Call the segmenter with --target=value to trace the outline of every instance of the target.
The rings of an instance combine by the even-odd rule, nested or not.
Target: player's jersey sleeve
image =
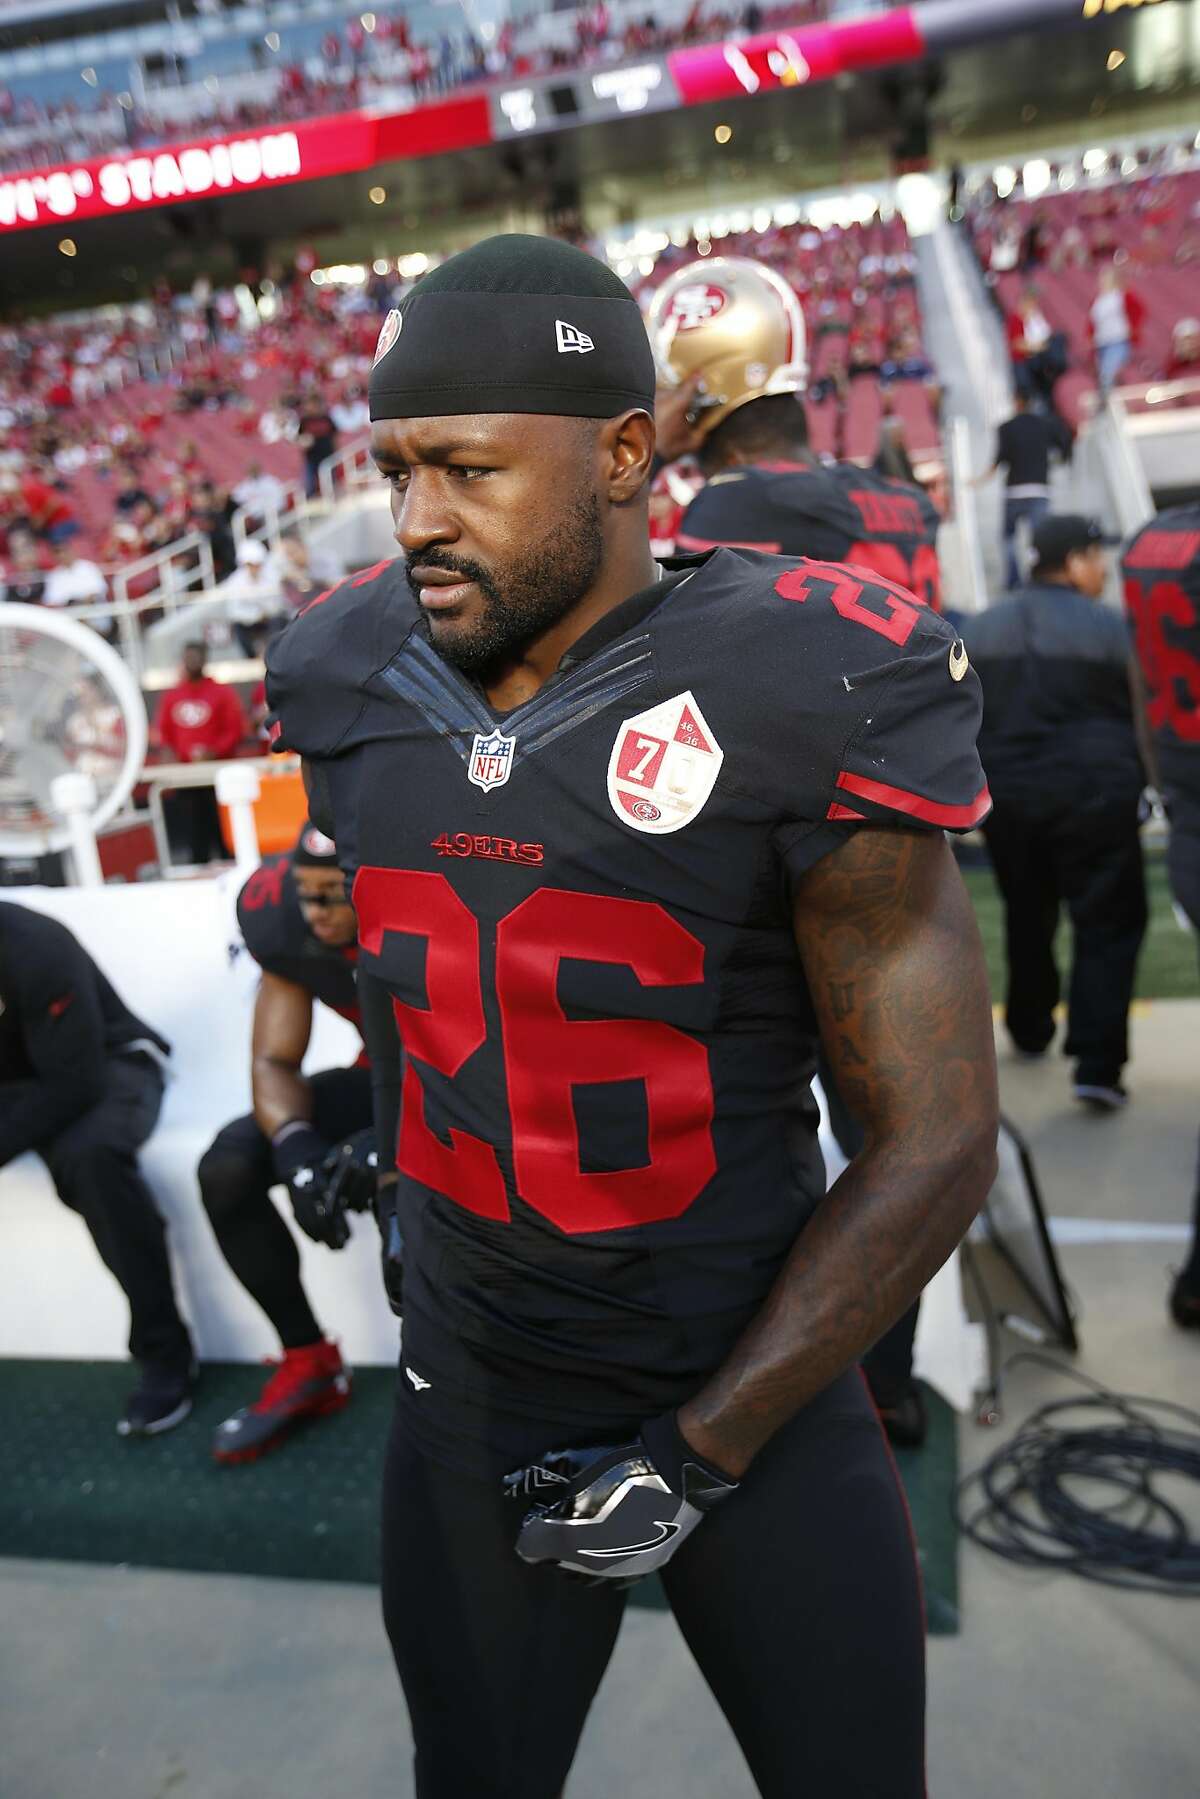
[[[768,748],[756,776],[781,817],[774,841],[789,873],[797,877],[854,829],[873,824],[965,832],[983,822],[991,803],[976,744],[982,713],[982,689],[960,640],[949,625],[902,590],[859,569],[812,561],[772,563],[771,604],[755,606],[753,659],[761,674],[761,706],[772,727],[762,735]]]
[[[391,659],[416,621],[416,605],[408,594],[402,563],[393,559],[346,579],[309,603],[272,642],[267,654],[268,733],[273,750],[319,759],[335,755],[359,735],[372,711],[366,683]]]

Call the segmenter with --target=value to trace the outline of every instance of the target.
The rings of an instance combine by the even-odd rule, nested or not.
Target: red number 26
[[[497,927],[495,990],[500,1018],[517,1190],[522,1200],[568,1234],[625,1228],[680,1216],[716,1172],[712,1139],[713,1093],[706,1049],[686,1033],[662,1021],[568,1019],[557,996],[558,972],[563,958],[627,966],[644,987],[693,985],[703,981],[704,946],[657,904],[543,888],[518,905]],[[426,1008],[393,1001],[397,1024],[408,1055],[397,1160],[401,1171],[480,1215],[504,1222],[510,1217],[502,1170],[491,1142],[453,1128],[446,1144],[428,1127],[418,1061],[453,1079],[486,1039],[477,919],[440,873],[363,868],[353,884],[362,947],[378,957],[388,931],[426,939]],[[645,1084],[650,1158],[644,1167],[599,1172],[581,1172],[572,1090],[579,1085],[634,1080]]]

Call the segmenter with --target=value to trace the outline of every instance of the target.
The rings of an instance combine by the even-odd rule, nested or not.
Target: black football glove
[[[296,1220],[302,1231],[313,1240],[336,1250],[345,1246],[350,1234],[344,1206],[329,1201],[323,1169],[331,1149],[324,1138],[307,1124],[299,1123],[290,1128],[286,1126],[271,1143],[276,1174],[287,1184]]]
[[[329,1152],[322,1165],[321,1171],[328,1203],[348,1211],[363,1212],[371,1210],[374,1202],[378,1170],[378,1159],[374,1128],[368,1128],[352,1135]]]
[[[627,1584],[663,1567],[709,1511],[736,1491],[737,1483],[699,1458],[681,1436],[673,1414],[645,1424],[639,1440],[606,1449],[557,1450],[504,1478],[507,1498],[529,1506],[516,1543],[517,1554],[528,1563],[551,1562],[572,1573]]]
[[[375,1200],[375,1211],[381,1239],[381,1268],[385,1290],[391,1310],[398,1317],[403,1317],[403,1265],[404,1247],[396,1211],[398,1190],[398,1184],[394,1179],[378,1183]]]

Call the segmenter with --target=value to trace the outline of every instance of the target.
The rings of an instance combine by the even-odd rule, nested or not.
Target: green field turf
[[[216,1467],[208,1447],[215,1424],[258,1390],[261,1368],[211,1363],[203,1367],[193,1415],[180,1428],[154,1441],[120,1439],[113,1428],[131,1377],[127,1364],[12,1360],[0,1363],[0,1555],[373,1584],[378,1580],[378,1496],[396,1374],[376,1367],[355,1372],[353,1402],[343,1411],[297,1434],[276,1452],[249,1466]],[[950,1505],[958,1474],[956,1420],[945,1400],[926,1389],[931,1431],[925,1449],[896,1455],[914,1522],[924,1577],[928,1628],[932,1634],[954,1634],[959,1629],[956,1531]],[[662,1610],[666,1598],[656,1577],[632,1589],[633,1604]]]
[[[1145,1000],[1200,997],[1200,966],[1194,934],[1180,928],[1174,917],[1163,855],[1159,851],[1147,857],[1147,883],[1151,915],[1139,962],[1136,997]],[[1002,905],[989,866],[964,867],[963,874],[976,910],[987,959],[993,999],[997,1004],[1003,1001],[1005,982]],[[1069,966],[1070,931],[1064,917],[1056,944],[1064,979]]]

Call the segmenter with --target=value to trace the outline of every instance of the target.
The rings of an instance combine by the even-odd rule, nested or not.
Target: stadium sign
[[[38,171],[0,180],[0,232],[132,212],[151,207],[315,178],[370,166],[376,155],[375,123],[362,113],[351,113],[277,130],[201,141]]]
[[[0,178],[0,233],[128,213],[146,208],[366,170],[385,160],[429,155],[489,142],[492,138],[486,98],[477,92],[401,112],[350,112],[232,137],[214,137]]]
[[[862,70],[902,64],[1022,30],[1045,30],[1158,0],[916,0],[912,5],[675,51],[610,70],[559,72],[510,88],[497,85],[400,111],[356,111],[232,137],[218,137],[0,178],[0,233],[113,215],[210,196],[361,171],[391,160],[424,156],[651,111],[804,86]]]

